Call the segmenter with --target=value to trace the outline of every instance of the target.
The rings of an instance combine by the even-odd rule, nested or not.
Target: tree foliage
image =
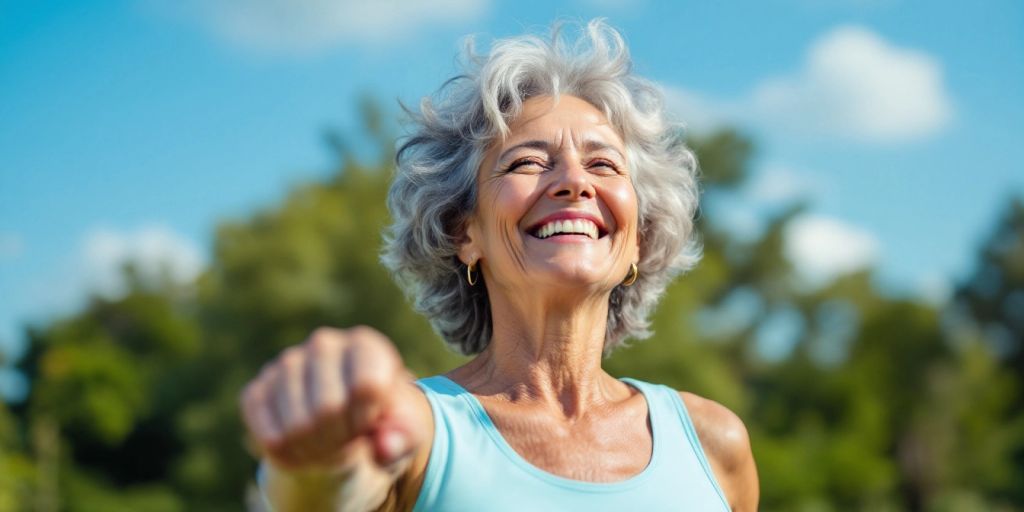
[[[605,362],[611,372],[662,383],[712,398],[734,409],[748,424],[761,477],[763,510],[1015,510],[1024,506],[1024,418],[1021,398],[1024,320],[1024,207],[1017,198],[978,255],[978,270],[958,289],[953,307],[937,307],[910,298],[886,296],[874,286],[871,270],[843,276],[815,290],[801,283],[783,251],[785,227],[804,207],[796,203],[771,217],[759,237],[740,238],[703,216],[697,220],[705,248],[702,263],[668,289],[654,318],[655,337],[616,351]],[[225,511],[250,509],[255,462],[238,417],[237,398],[241,386],[282,349],[300,341],[316,326],[371,324],[395,341],[411,369],[421,377],[443,371],[463,360],[447,351],[424,319],[414,313],[377,258],[387,214],[383,200],[393,168],[392,134],[381,112],[367,102],[363,109],[368,140],[356,157],[350,138],[329,134],[326,140],[337,155],[338,169],[327,178],[295,187],[279,203],[216,227],[211,265],[196,283],[151,282],[126,266],[127,294],[116,299],[95,297],[80,312],[27,331],[28,352],[16,365],[32,384],[27,400],[0,409],[0,511]],[[755,146],[739,132],[724,131],[689,139],[701,162],[706,196],[736,189],[746,181]]]

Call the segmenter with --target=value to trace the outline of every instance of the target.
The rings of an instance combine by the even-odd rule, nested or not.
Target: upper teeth
[[[560,233],[584,234],[593,239],[598,239],[598,228],[594,222],[584,219],[567,219],[552,221],[543,225],[537,232],[537,236],[542,239]]]

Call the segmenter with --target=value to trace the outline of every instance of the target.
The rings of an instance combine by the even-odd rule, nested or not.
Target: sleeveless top
[[[650,511],[727,511],[731,510],[711,470],[683,401],[677,392],[668,387],[625,378],[621,380],[640,391],[647,402],[653,441],[652,455],[646,469],[626,480],[608,483],[585,482],[558,476],[538,468],[519,455],[504,439],[476,397],[446,376],[434,376],[417,381],[429,401],[434,416],[434,438],[423,484],[413,510],[417,512],[494,511],[639,510]]]

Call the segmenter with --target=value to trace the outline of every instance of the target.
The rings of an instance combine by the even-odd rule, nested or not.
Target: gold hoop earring
[[[476,262],[466,266],[466,280],[470,286],[474,286],[478,281],[478,276],[479,278],[478,272],[474,278],[474,273]]]
[[[625,279],[621,284],[626,287],[630,286],[635,283],[639,275],[638,267],[635,263],[631,263],[630,272]]]

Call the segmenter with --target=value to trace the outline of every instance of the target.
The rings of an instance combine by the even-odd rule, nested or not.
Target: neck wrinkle
[[[514,403],[527,403],[556,410],[567,420],[572,421],[586,415],[589,410],[629,396],[628,388],[606,373],[601,366],[609,298],[605,296],[574,303],[574,307],[549,307],[539,303],[515,304],[499,299],[492,302],[493,335],[488,347],[469,363],[451,372],[449,376],[476,395]]]

